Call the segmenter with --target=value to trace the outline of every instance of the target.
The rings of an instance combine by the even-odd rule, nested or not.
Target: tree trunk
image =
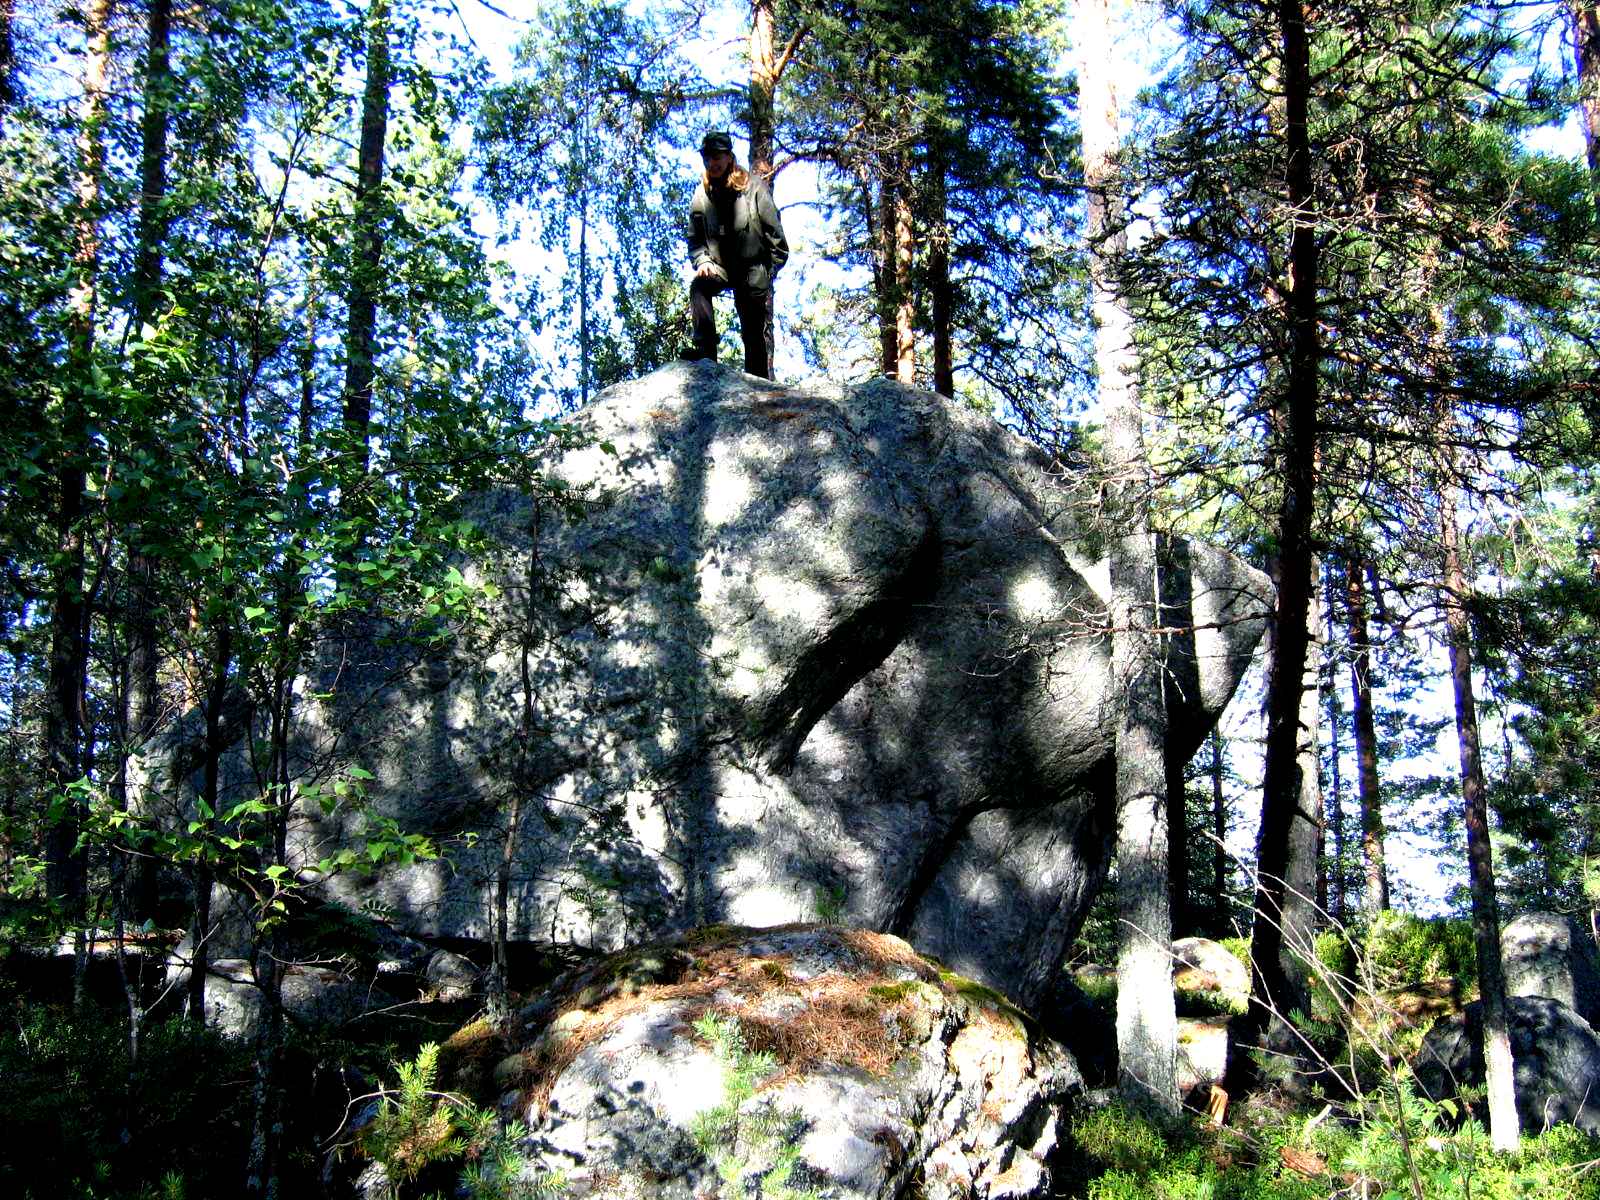
[[[897,307],[894,292],[898,272],[896,263],[897,249],[895,213],[897,184],[887,170],[878,179],[878,193],[876,210],[877,226],[875,233],[876,259],[874,275],[876,308],[878,323],[881,374],[890,378],[898,378],[898,335],[896,325]]]
[[[1330,745],[1329,750],[1329,774],[1330,792],[1326,820],[1331,827],[1333,848],[1331,858],[1323,853],[1322,860],[1325,864],[1326,893],[1318,898],[1320,907],[1342,925],[1347,918],[1346,841],[1341,737],[1342,703],[1336,675],[1331,669],[1325,682]],[[1334,580],[1330,572],[1326,580],[1328,626],[1331,634],[1335,611],[1334,598]]]
[[[927,264],[933,364],[933,389],[938,395],[954,397],[953,339],[952,329],[954,298],[950,259],[950,233],[947,204],[947,169],[943,145],[936,139],[931,147],[926,187],[925,208],[927,215]]]
[[[1521,1138],[1515,1101],[1514,1078],[1492,852],[1472,676],[1470,619],[1467,606],[1468,586],[1460,552],[1460,534],[1452,468],[1441,482],[1441,537],[1444,556],[1444,605],[1455,707],[1468,851],[1469,884],[1484,1026],[1484,1052],[1491,1141],[1496,1151],[1515,1152]]]
[[[1223,936],[1228,912],[1226,842],[1228,817],[1224,786],[1225,773],[1222,735],[1214,728],[1210,736],[1212,755],[1211,762],[1213,863],[1211,886],[1211,899],[1213,936]]]
[[[770,186],[774,172],[775,110],[775,95],[781,72],[775,40],[775,0],[750,0],[751,21],[748,48],[750,71],[748,89],[750,160],[750,170]]]
[[[1352,657],[1353,732],[1356,751],[1364,875],[1363,910],[1369,917],[1390,909],[1390,896],[1385,863],[1384,842],[1385,832],[1378,764],[1378,753],[1372,681],[1372,656],[1362,564],[1351,558],[1346,565],[1346,606]]]
[[[348,290],[348,327],[346,341],[346,372],[343,393],[343,424],[355,451],[349,479],[357,480],[366,472],[372,408],[378,298],[381,284],[383,181],[390,81],[388,0],[373,0],[366,17],[367,70],[363,96],[357,178],[353,206],[353,249]]]
[[[1186,762],[1174,754],[1164,754],[1164,762],[1168,857],[1168,883],[1170,924],[1173,938],[1188,936],[1196,932],[1190,896],[1191,888],[1187,802]]]
[[[1318,890],[1325,826],[1320,771],[1320,752],[1322,655],[1325,645],[1325,626],[1315,584],[1321,572],[1314,559],[1308,589],[1311,598],[1307,615],[1307,646],[1297,728],[1299,799],[1292,828],[1283,909],[1283,967],[1299,996],[1308,997],[1315,937],[1323,923],[1325,909],[1319,906]]]
[[[15,0],[0,0],[0,136],[4,131],[4,117],[15,105],[17,97],[15,74],[14,28],[15,20]]]
[[[775,195],[775,98],[784,70],[807,32],[802,26],[780,53],[775,43],[775,0],[751,0],[751,27],[749,41],[750,76],[748,91],[749,108],[750,170],[765,182]],[[764,335],[769,375],[774,371],[775,335],[775,282],[767,291]]]
[[[1109,603],[1116,702],[1116,907],[1118,916],[1117,1027],[1120,1090],[1127,1102],[1175,1120],[1180,1106],[1176,1073],[1176,1017],[1171,979],[1166,756],[1167,719],[1164,705],[1162,661],[1155,627],[1159,625],[1156,548],[1149,524],[1149,467],[1144,445],[1132,317],[1118,286],[1116,271],[1127,244],[1122,219],[1125,202],[1117,162],[1121,133],[1110,52],[1114,37],[1110,0],[1080,0],[1076,24],[1081,118],[1087,204],[1087,228],[1099,395],[1104,419],[1107,483],[1104,502],[1110,575]]]
[[[165,216],[167,153],[173,81],[170,66],[172,0],[149,0],[147,15],[147,47],[141,131],[141,192],[134,275],[134,322],[136,332],[153,323],[159,311],[167,224]],[[129,642],[129,677],[125,694],[124,743],[119,752],[125,761],[151,734],[158,718],[159,688],[156,563],[143,549],[147,531],[136,526],[131,532],[127,558],[126,616]],[[141,856],[132,863],[127,893],[127,911],[136,918],[152,916],[157,902],[158,880],[153,860]]]
[[[228,616],[220,617],[213,648],[212,672],[205,702],[205,742],[201,793],[197,819],[203,823],[202,837],[207,840],[206,853],[211,851],[210,840],[216,831],[220,789],[220,767],[224,749],[222,715],[232,667],[233,631]],[[211,931],[212,895],[216,877],[207,858],[203,857],[195,864],[190,973],[187,993],[190,1021],[201,1027],[205,1022],[205,993]]]
[[[905,386],[915,386],[915,296],[912,276],[915,252],[915,228],[910,185],[907,179],[902,178],[895,192],[894,221],[895,256],[894,261],[895,337],[896,344],[894,377]]]
[[[1574,28],[1575,54],[1579,77],[1581,118],[1586,142],[1587,161],[1592,172],[1600,173],[1600,5],[1591,0],[1567,0],[1568,12]]]
[[[1291,216],[1286,320],[1289,346],[1283,372],[1273,455],[1282,486],[1277,521],[1280,572],[1269,673],[1262,806],[1252,938],[1253,1000],[1248,1035],[1259,1036],[1274,1015],[1305,1008],[1307,999],[1285,970],[1284,920],[1292,852],[1303,795],[1301,722],[1312,617],[1312,520],[1316,475],[1316,433],[1322,351],[1318,327],[1319,253],[1312,218],[1313,193],[1308,115],[1311,80],[1308,33],[1302,0],[1279,0],[1276,9],[1281,41],[1285,156],[1285,209]],[[1249,1071],[1243,1054],[1234,1057],[1241,1070]]]
[[[100,210],[105,159],[104,127],[107,117],[113,7],[111,0],[92,0],[84,13],[87,47],[83,69],[75,208],[74,284],[69,301],[69,376],[62,398],[60,459],[56,471],[55,531],[57,560],[52,569],[48,692],[44,725],[44,749],[52,785],[64,793],[83,776],[84,696],[88,660],[89,600],[85,592],[85,544],[83,527],[88,457],[91,451],[89,428],[100,262]],[[86,882],[85,861],[77,846],[82,817],[80,802],[74,798],[46,836],[47,888],[77,921],[83,916]]]

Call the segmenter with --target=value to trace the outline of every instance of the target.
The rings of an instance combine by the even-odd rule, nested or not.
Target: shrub
[[[0,1078],[6,1082],[6,1100],[0,1107],[0,1195],[21,1200],[93,1196],[98,1200],[171,1194],[164,1177],[181,1179],[188,1197],[231,1195],[237,1190],[250,1128],[250,1047],[177,1019],[146,1027],[136,1067],[130,1072],[125,1031],[118,1020],[46,1005],[16,1005],[0,1031]]]
[[[1377,915],[1366,933],[1364,955],[1374,973],[1375,982],[1382,987],[1410,986],[1443,977],[1455,978],[1464,990],[1476,985],[1476,955],[1469,921],[1452,918],[1423,918],[1392,910]]]
[[[519,1148],[528,1135],[525,1127],[515,1123],[502,1126],[493,1112],[481,1109],[460,1095],[436,1090],[440,1047],[432,1043],[422,1046],[413,1062],[395,1064],[398,1087],[383,1094],[377,1114],[359,1138],[362,1154],[382,1164],[396,1196],[420,1195],[428,1188],[457,1183],[452,1193],[474,1200],[523,1200],[554,1195],[564,1186],[561,1175],[531,1174]]]

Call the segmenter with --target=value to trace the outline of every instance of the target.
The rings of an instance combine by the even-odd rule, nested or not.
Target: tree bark
[[[768,185],[775,196],[775,106],[776,92],[788,63],[807,34],[805,27],[798,28],[781,52],[776,45],[775,0],[751,0],[751,26],[749,40],[750,78],[748,87],[750,151],[750,169]],[[775,286],[768,286],[764,334],[769,374],[774,370],[775,334]]]
[[[1491,1141],[1496,1151],[1515,1152],[1521,1138],[1515,1101],[1514,1076],[1485,785],[1482,768],[1471,659],[1471,629],[1467,604],[1468,586],[1462,561],[1453,468],[1442,480],[1440,526],[1444,560],[1442,597],[1448,638],[1468,847],[1469,885],[1484,1027],[1484,1052]]]
[[[14,44],[15,0],[0,0],[0,134],[4,133],[4,118],[15,105],[17,97],[15,78],[15,55]]]
[[[1321,859],[1326,864],[1323,874],[1325,882],[1318,902],[1322,909],[1341,924],[1347,919],[1346,840],[1344,805],[1344,782],[1340,733],[1342,722],[1342,703],[1336,676],[1331,668],[1325,682],[1330,745],[1329,750],[1329,792],[1326,823],[1331,826],[1333,849],[1331,857],[1326,854],[1326,838]],[[1328,625],[1331,632],[1335,614],[1334,595],[1335,582],[1330,572],[1326,579]]]
[[[894,297],[894,287],[898,274],[896,262],[897,243],[894,213],[896,209],[896,182],[887,171],[879,174],[876,212],[877,226],[875,232],[876,259],[874,277],[880,351],[880,367],[882,375],[896,379],[898,372],[898,335],[896,327],[897,308]]]
[[[947,168],[944,149],[936,137],[931,147],[924,206],[927,217],[927,274],[929,294],[933,367],[933,389],[938,395],[954,397],[953,330],[954,289],[951,277],[949,220],[947,205]]]
[[[390,82],[389,23],[388,0],[373,0],[365,18],[367,66],[362,106],[356,185],[354,196],[352,260],[348,288],[348,326],[346,340],[346,372],[343,393],[343,424],[355,451],[349,478],[353,481],[365,474],[369,457],[368,441],[372,407],[378,297],[381,286],[383,182]]]
[[[1099,395],[1104,421],[1107,482],[1104,497],[1110,579],[1109,605],[1116,704],[1116,907],[1118,916],[1117,1007],[1119,1089],[1128,1102],[1171,1121],[1180,1109],[1176,1070],[1176,1018],[1172,986],[1166,755],[1167,717],[1164,704],[1162,661],[1156,628],[1159,624],[1156,546],[1149,525],[1149,478],[1131,313],[1118,287],[1116,268],[1127,247],[1122,218],[1125,204],[1119,172],[1120,126],[1110,52],[1114,39],[1111,0],[1080,0],[1075,24],[1087,207],[1088,244]]]
[[[1213,867],[1211,885],[1211,899],[1213,936],[1221,936],[1227,927],[1226,918],[1228,913],[1226,836],[1228,815],[1224,787],[1225,772],[1222,735],[1214,728],[1210,736],[1212,756],[1210,767],[1210,776],[1212,788],[1212,813]]]
[[[208,839],[206,851],[210,851],[209,839],[216,833],[220,791],[220,770],[223,753],[223,710],[232,668],[233,632],[230,622],[225,614],[220,618],[213,645],[213,658],[205,702],[205,737],[202,781],[198,818],[203,824],[202,837]],[[205,1022],[205,993],[211,931],[212,898],[215,874],[207,858],[203,856],[195,864],[190,973],[187,993],[190,1021],[201,1027]]]
[[[57,557],[52,569],[48,693],[44,725],[44,750],[53,787],[65,793],[84,775],[84,696],[89,646],[89,599],[85,592],[85,544],[83,527],[88,457],[91,451],[89,430],[100,264],[100,212],[105,161],[104,127],[107,117],[113,7],[111,0],[92,0],[84,13],[87,43],[82,82],[75,208],[74,284],[69,301],[69,377],[62,396],[60,457],[56,472],[55,534]],[[85,861],[77,846],[82,819],[81,804],[75,799],[68,804],[62,819],[51,826],[46,842],[47,887],[75,919],[82,916],[86,883]]]
[[[135,330],[139,331],[155,321],[160,305],[167,223],[164,211],[167,187],[167,155],[173,82],[170,64],[172,0],[149,0],[147,12],[147,45],[141,128],[141,190],[133,285]],[[119,752],[124,762],[150,736],[158,719],[159,675],[156,562],[144,549],[148,532],[137,525],[131,532],[127,556],[126,616],[129,642],[128,683],[125,693],[124,743]],[[139,856],[131,866],[126,895],[127,911],[137,918],[153,915],[158,895],[158,879],[153,860]]]
[[[912,276],[915,256],[915,223],[909,181],[903,177],[895,191],[894,222],[895,255],[894,263],[895,343],[895,379],[908,387],[916,384],[915,360],[915,295]]]
[[[1307,644],[1296,733],[1299,791],[1291,832],[1283,909],[1283,972],[1291,979],[1296,995],[1308,1000],[1315,937],[1323,922],[1323,911],[1317,894],[1325,827],[1320,771],[1321,685],[1321,659],[1325,644],[1325,625],[1317,598],[1319,566],[1314,558],[1308,583]]]
[[[1351,558],[1346,565],[1346,606],[1352,652],[1351,675],[1353,702],[1352,722],[1356,752],[1364,876],[1363,911],[1370,917],[1391,908],[1384,849],[1385,826],[1383,817],[1372,679],[1372,653],[1362,564]]]
[[[1280,573],[1269,674],[1262,813],[1252,942],[1253,984],[1252,1034],[1261,1031],[1271,1016],[1305,1008],[1306,999],[1283,969],[1285,903],[1293,838],[1302,797],[1300,719],[1310,638],[1312,566],[1311,524],[1316,480],[1315,448],[1322,350],[1318,327],[1319,252],[1310,215],[1313,195],[1308,115],[1311,77],[1306,16],[1301,0],[1279,0],[1276,9],[1281,45],[1286,172],[1285,201],[1291,222],[1287,306],[1288,344],[1273,454],[1281,479],[1278,525]]]
[[[1591,172],[1600,173],[1600,5],[1591,0],[1567,0],[1568,14],[1573,24],[1575,53],[1580,85],[1580,111],[1586,144],[1587,161]]]

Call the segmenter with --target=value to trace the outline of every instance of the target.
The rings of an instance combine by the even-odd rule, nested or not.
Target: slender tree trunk
[[[233,632],[230,622],[225,614],[220,620],[213,646],[213,658],[205,705],[205,746],[198,820],[203,822],[207,839],[216,832],[220,789],[220,769],[223,752],[223,710],[232,668]],[[194,901],[191,937],[191,959],[187,993],[190,1020],[200,1027],[205,1023],[205,994],[209,957],[209,941],[212,931],[212,895],[216,877],[208,861],[202,858],[194,867]]]
[[[167,232],[165,205],[167,186],[167,152],[173,82],[170,65],[172,0],[149,0],[147,12],[147,46],[141,130],[141,191],[134,274],[134,323],[137,331],[153,323],[159,310]],[[129,677],[125,695],[123,759],[137,751],[153,731],[158,718],[159,688],[156,562],[143,548],[149,533],[137,525],[131,532],[128,553],[127,622],[129,642]],[[153,915],[158,897],[158,879],[153,860],[141,857],[132,862],[127,888],[127,911],[138,918]],[[154,814],[141,811],[138,816],[147,819]]]
[[[536,605],[542,576],[539,555],[542,515],[536,501],[529,530],[530,547],[524,583],[519,633],[519,669],[522,705],[517,760],[495,882],[494,959],[486,989],[490,1021],[503,1036],[510,1038],[512,1016],[509,997],[509,896],[517,848],[520,843],[523,811],[533,791],[532,752],[538,738],[537,699],[534,680],[533,661],[539,640]]]
[[[1250,1036],[1264,1030],[1272,1015],[1303,1009],[1308,1001],[1283,968],[1285,904],[1294,835],[1302,800],[1301,718],[1312,614],[1312,522],[1316,476],[1316,436],[1322,351],[1318,327],[1319,254],[1312,217],[1313,193],[1308,114],[1311,83],[1308,30],[1302,0],[1278,0],[1276,8],[1281,44],[1287,210],[1291,217],[1286,318],[1289,349],[1284,367],[1273,458],[1282,479],[1278,525],[1280,573],[1269,674],[1262,810],[1252,944],[1253,994]],[[1240,1069],[1248,1070],[1244,1055],[1236,1055]]]
[[[780,77],[779,57],[775,39],[775,0],[751,0],[750,10],[751,20],[748,47],[750,70],[748,89],[750,170],[770,186],[774,172],[775,96]]]
[[[775,42],[775,0],[751,0],[751,28],[749,40],[750,77],[748,90],[749,106],[750,169],[766,183],[776,199],[775,184],[775,105],[776,93],[788,64],[809,32],[805,26],[796,29],[785,46],[780,51]],[[769,374],[774,370],[775,338],[775,280],[767,294],[764,332]]]
[[[1579,76],[1581,117],[1586,143],[1587,159],[1591,172],[1600,173],[1600,5],[1593,0],[1567,0],[1568,13],[1574,28],[1575,55]]]
[[[167,152],[173,83],[170,64],[172,0],[147,0],[147,43],[141,126],[141,183],[137,239],[133,281],[135,322],[140,327],[153,321],[158,311],[163,272],[167,223],[164,210],[167,187]]]
[[[15,0],[0,0],[0,135],[4,134],[4,118],[16,104],[17,94],[15,79],[15,55],[14,44]]]
[[[1372,656],[1362,564],[1351,558],[1346,567],[1346,605],[1352,651],[1351,680],[1353,700],[1352,724],[1356,750],[1364,875],[1363,909],[1370,917],[1391,908],[1384,849],[1385,827],[1383,817],[1372,679]]]
[[[1318,899],[1322,909],[1342,924],[1347,919],[1346,840],[1341,738],[1342,702],[1336,676],[1331,667],[1325,682],[1329,735],[1329,803],[1327,811],[1327,824],[1331,826],[1333,849],[1331,858],[1323,858],[1327,865],[1324,875],[1327,880],[1327,895]],[[1327,603],[1327,619],[1331,630],[1334,617],[1334,580],[1330,572],[1326,579]]]
[[[950,258],[950,233],[947,203],[947,163],[943,145],[935,138],[931,147],[926,187],[925,208],[928,220],[927,264],[933,364],[933,389],[938,395],[954,397],[953,336],[952,330],[954,297]]]
[[[1224,787],[1225,775],[1223,740],[1219,731],[1213,729],[1210,738],[1212,755],[1210,769],[1212,796],[1213,867],[1211,885],[1211,900],[1214,936],[1220,936],[1227,927],[1225,919],[1228,911],[1226,842],[1228,817]]]
[[[895,254],[894,261],[895,341],[895,378],[908,387],[916,384],[915,360],[915,296],[912,277],[915,251],[915,228],[910,184],[902,177],[895,193],[894,220]]]
[[[1118,286],[1116,270],[1127,246],[1122,217],[1125,203],[1119,171],[1120,127],[1110,51],[1115,39],[1111,0],[1080,0],[1075,27],[1079,52],[1078,66],[1098,389],[1104,419],[1107,484],[1105,491],[1115,692],[1119,708],[1116,741],[1116,906],[1119,920],[1117,1029],[1120,1091],[1129,1102],[1175,1120],[1180,1104],[1176,1072],[1176,1019],[1172,986],[1166,757],[1167,726],[1158,638],[1153,629],[1159,624],[1156,547],[1149,525],[1149,465],[1145,451],[1132,316]]]
[[[1192,886],[1190,868],[1186,770],[1188,764],[1176,755],[1164,754],[1164,762],[1168,858],[1168,881],[1170,924],[1173,938],[1195,934],[1193,907],[1190,902]]]
[[[1317,896],[1324,828],[1324,808],[1320,782],[1321,655],[1325,640],[1321,606],[1317,601],[1318,566],[1314,558],[1308,583],[1307,642],[1296,731],[1298,800],[1291,825],[1282,909],[1281,969],[1302,1007],[1308,1002],[1311,960],[1316,932],[1323,924]]]
[[[894,294],[895,283],[898,277],[896,227],[895,217],[897,184],[886,169],[878,180],[876,247],[875,294],[879,333],[881,373],[888,378],[898,378],[898,334],[896,326],[897,305]]]
[[[589,299],[590,288],[588,190],[585,185],[579,192],[579,293],[578,297],[580,365],[580,405],[587,408],[592,374],[592,338],[590,324]]]
[[[1468,850],[1469,883],[1484,1027],[1484,1048],[1491,1141],[1496,1151],[1516,1151],[1521,1137],[1515,1101],[1514,1076],[1491,842],[1472,674],[1470,620],[1467,605],[1468,585],[1462,561],[1453,468],[1441,483],[1441,537],[1444,556],[1444,605],[1455,706]]]
[[[388,0],[372,0],[365,19],[367,57],[353,213],[353,249],[348,290],[348,327],[346,341],[346,372],[343,393],[343,426],[352,440],[354,455],[350,474],[353,482],[367,472],[368,441],[372,412],[378,297],[381,288],[382,250],[383,182],[390,84],[389,21]]]
[[[74,286],[70,297],[69,374],[60,416],[61,454],[56,473],[56,561],[53,565],[48,694],[44,726],[44,748],[53,787],[65,792],[84,774],[84,690],[88,659],[89,599],[86,593],[84,520],[91,401],[100,262],[100,227],[113,11],[111,0],[92,0],[84,13],[87,42],[82,83],[75,210]],[[77,845],[82,817],[80,802],[74,800],[47,835],[47,887],[77,922],[83,917],[86,882],[85,860]]]

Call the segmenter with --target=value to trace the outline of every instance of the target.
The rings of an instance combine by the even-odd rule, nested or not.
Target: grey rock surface
[[[1508,996],[1543,996],[1565,1003],[1593,1025],[1600,1016],[1600,959],[1592,931],[1573,917],[1545,912],[1524,913],[1505,924],[1500,935]]]
[[[1249,970],[1244,963],[1219,942],[1200,937],[1186,937],[1174,941],[1172,945],[1174,985],[1177,990],[1210,993],[1235,1012],[1243,1012],[1248,1002],[1251,982]]]
[[[1071,1057],[998,994],[937,967],[892,936],[814,926],[753,930],[723,927],[688,937],[665,952],[677,958],[664,975],[660,952],[638,972],[639,958],[625,954],[567,986],[553,1020],[524,1051],[525,1074],[507,1104],[528,1123],[530,1171],[565,1173],[568,1196],[691,1199],[723,1186],[723,1194],[750,1194],[757,1181],[775,1188],[774,1170],[789,1162],[788,1184],[837,1200],[901,1196],[913,1185],[927,1198],[1043,1197],[1050,1193],[1046,1160],[1061,1134],[1065,1108],[1082,1086]],[[745,1051],[770,1053],[743,1102],[729,1089],[737,1060],[704,1033],[707,1014],[745,1041]]]
[[[591,442],[551,454],[551,474],[584,512],[567,520],[552,500],[507,493],[483,497],[474,516],[496,550],[462,570],[499,591],[491,619],[443,651],[407,646],[391,629],[354,631],[301,687],[298,772],[315,781],[357,764],[374,773],[369,796],[408,829],[456,839],[454,859],[335,880],[328,893],[424,937],[490,937],[493,882],[513,788],[527,797],[513,842],[511,938],[609,947],[713,921],[760,925],[827,917],[906,936],[960,970],[1032,1004],[1042,998],[1106,873],[1110,838],[1114,701],[1093,487],[989,419],[935,395],[879,380],[849,389],[800,391],[699,362],[673,366],[609,390],[571,421]],[[1271,591],[1267,577],[1218,549],[1173,538],[1164,544],[1164,623],[1195,630],[1173,639],[1170,754],[1188,758],[1229,699],[1261,633]],[[296,850],[307,863],[359,835],[361,817],[344,806],[296,825]]]
[[[308,1029],[332,1031],[370,1011],[396,1003],[388,994],[355,977],[330,968],[297,964],[286,969],[282,983],[282,1002],[286,1018]],[[227,1035],[249,1040],[257,1035],[263,1015],[262,995],[249,962],[241,959],[212,960],[206,975],[206,1022]],[[188,977],[188,966],[170,965],[168,978],[180,995]]]
[[[1570,1122],[1589,1133],[1600,1133],[1600,1039],[1588,1022],[1566,1004],[1545,997],[1519,996],[1508,999],[1517,1108],[1523,1132],[1534,1133],[1561,1122]],[[1421,1090],[1434,1099],[1453,1097],[1463,1088],[1482,1088],[1486,1079],[1482,1047],[1482,1007],[1475,1001],[1461,1013],[1438,1019],[1427,1034],[1414,1067]]]

